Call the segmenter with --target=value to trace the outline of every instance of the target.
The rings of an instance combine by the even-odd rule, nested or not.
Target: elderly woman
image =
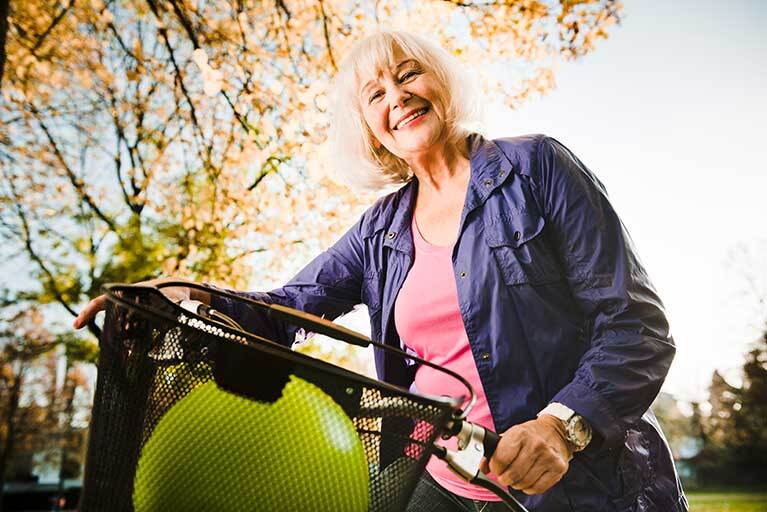
[[[490,140],[465,128],[475,117],[474,92],[459,65],[447,52],[411,34],[384,31],[359,42],[344,60],[334,85],[333,138],[340,168],[363,185],[405,184],[395,192],[379,199],[340,240],[277,290],[244,294],[265,301],[293,307],[333,319],[363,302],[369,309],[372,338],[410,351],[463,375],[478,391],[478,401],[468,419],[503,434],[496,453],[484,466],[497,481],[520,491],[525,505],[533,511],[685,511],[687,506],[667,444],[650,407],[668,371],[675,351],[662,305],[601,182],[568,148],[550,137],[535,135]],[[409,511],[445,511],[504,510],[496,495],[463,481],[433,457],[409,504]],[[379,350],[374,357],[380,379],[430,395],[462,394],[463,389],[428,367],[412,365]],[[296,328],[256,315],[246,315],[239,305],[217,298],[212,305],[239,320],[248,328],[291,345]],[[74,322],[80,328],[105,304],[101,296],[90,303]],[[175,289],[174,299],[187,298],[191,291]],[[210,296],[194,290],[192,298],[210,302]]]

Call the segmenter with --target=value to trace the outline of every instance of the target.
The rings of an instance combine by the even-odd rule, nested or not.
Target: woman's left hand
[[[514,426],[503,433],[489,464],[484,458],[480,469],[487,474],[488,470],[496,475],[499,483],[521,491],[529,495],[543,493],[557,483],[567,472],[572,454],[572,448],[566,440],[564,423],[556,417],[544,414],[536,419]]]

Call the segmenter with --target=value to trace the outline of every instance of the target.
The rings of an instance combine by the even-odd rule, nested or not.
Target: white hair
[[[382,147],[377,150],[373,145],[373,136],[364,119],[360,102],[359,81],[362,76],[375,76],[384,69],[390,69],[397,64],[394,60],[395,49],[399,48],[406,58],[415,59],[421,67],[435,76],[439,84],[437,94],[444,108],[447,143],[456,144],[477,128],[481,122],[482,110],[476,88],[458,60],[439,46],[411,33],[395,31],[383,31],[374,34],[356,43],[342,61],[330,87],[329,95],[331,116],[329,138],[332,164],[339,176],[351,185],[369,189],[379,189],[385,186],[407,182],[413,177],[406,162]]]

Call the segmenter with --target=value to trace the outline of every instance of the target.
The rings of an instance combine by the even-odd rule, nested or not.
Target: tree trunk
[[[62,387],[62,392],[65,398],[65,406],[63,412],[63,424],[59,426],[60,436],[59,434],[60,450],[60,462],[58,480],[58,490],[59,498],[64,495],[64,483],[67,455],[69,451],[69,444],[72,438],[72,419],[74,412],[74,399],[76,388],[75,381],[71,382],[71,390],[69,387],[70,383],[69,375],[69,371],[71,367],[69,358],[67,358],[64,373],[64,383]]]
[[[5,473],[12,454],[15,434],[15,418],[18,407],[22,380],[24,372],[23,361],[22,365],[11,388],[9,398],[8,414],[6,420],[6,430],[7,434],[3,444],[3,448],[0,454],[0,512],[3,510],[3,502],[5,478]]]
[[[6,58],[5,45],[7,36],[8,24],[8,19],[10,4],[10,0],[0,0],[0,92],[2,89],[2,80],[4,72],[4,66]],[[2,494],[2,490],[0,487],[0,497]],[[2,504],[0,501],[0,511],[2,508]],[[2,480],[2,476],[0,476],[0,480]]]

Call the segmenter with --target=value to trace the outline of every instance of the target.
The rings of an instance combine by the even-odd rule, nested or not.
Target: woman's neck
[[[462,180],[470,167],[468,156],[468,143],[467,139],[462,139],[458,145],[453,145],[445,143],[436,145],[428,151],[409,160],[408,163],[419,182],[419,189],[420,193],[438,194],[458,180]]]

